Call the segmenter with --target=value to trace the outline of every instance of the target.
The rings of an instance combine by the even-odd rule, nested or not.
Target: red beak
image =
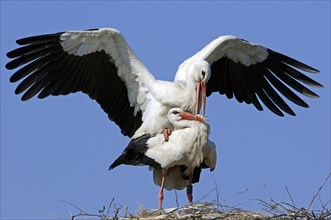
[[[205,81],[200,80],[200,81],[201,82],[197,83],[196,88],[196,104],[195,115],[199,114],[198,113],[199,107],[200,102],[199,104],[200,98],[199,100],[200,94],[200,88],[201,86],[202,94],[202,112],[203,118],[205,117],[206,105],[206,86],[204,82]]]
[[[205,119],[197,115],[192,114],[188,112],[183,112],[181,113],[181,117],[182,119],[191,120],[196,120],[201,122],[205,121],[203,120]]]
[[[206,106],[206,86],[204,82],[204,81],[201,80],[200,82],[202,90],[202,105],[203,109],[202,112],[203,118],[205,118]]]

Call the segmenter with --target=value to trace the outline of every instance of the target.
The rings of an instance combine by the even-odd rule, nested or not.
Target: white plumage
[[[64,95],[74,92],[82,91],[97,101],[112,120],[119,125],[123,134],[136,137],[149,132],[158,133],[167,128],[172,129],[166,118],[168,110],[174,106],[193,113],[197,113],[201,106],[205,106],[205,97],[217,92],[224,94],[229,98],[235,96],[238,101],[254,105],[258,110],[262,110],[261,101],[272,111],[278,115],[283,116],[283,111],[292,115],[296,115],[278,94],[277,90],[288,99],[301,106],[308,107],[306,103],[293,92],[289,87],[309,97],[319,97],[299,82],[315,87],[323,86],[298,71],[317,72],[319,71],[291,58],[273,51],[267,48],[233,36],[221,36],[210,43],[179,66],[174,82],[156,80],[148,70],[136,56],[119,31],[111,28],[103,28],[95,30],[79,31],[73,31],[30,37],[18,40],[17,43],[24,46],[8,53],[7,56],[14,59],[5,66],[10,70],[22,66],[11,78],[12,83],[25,78],[16,89],[16,93],[26,92],[21,99],[26,100],[39,93],[38,98],[44,98],[50,95]],[[208,88],[202,88],[202,95],[198,94],[197,90],[206,84]]]
[[[136,132],[135,137],[139,136],[147,132],[162,132],[163,128],[168,128],[172,129],[167,120],[166,115],[170,107],[178,107],[189,110],[193,113],[195,104],[195,95],[194,97],[195,84],[191,77],[185,82],[180,81],[172,83],[156,80],[134,54],[119,31],[112,29],[101,29],[94,32],[69,32],[65,33],[60,36],[61,43],[63,50],[70,54],[78,56],[82,56],[96,52],[104,51],[110,57],[109,61],[114,63],[117,69],[117,75],[123,80],[128,91],[128,98],[130,106],[134,107],[134,114],[136,115],[138,111],[142,111],[142,125]],[[200,74],[202,69],[207,72],[210,65],[206,64],[200,68],[195,66],[200,71],[195,74]],[[201,79],[195,79],[199,82]],[[196,71],[191,69],[191,72]]]
[[[180,190],[184,189],[187,185],[188,184],[188,180],[183,178],[183,174],[179,166],[173,165],[169,172],[167,174],[164,185],[164,188],[168,190],[174,190],[172,189]],[[210,168],[210,171],[213,171],[215,169],[217,161],[217,157],[216,146],[212,141],[208,140],[208,143],[202,146],[202,150],[203,162],[204,163],[206,167],[203,168]],[[153,169],[153,179],[155,184],[159,186],[161,186],[162,177],[164,174],[164,170],[161,170]],[[189,169],[186,169],[185,175],[189,177],[189,172],[188,174]],[[177,135],[181,135],[181,131],[178,131]],[[177,145],[177,146],[181,146],[180,141]],[[169,140],[171,139],[169,136]],[[190,128],[193,129],[195,128]],[[201,165],[200,163],[199,166]]]
[[[121,155],[110,167],[110,170],[121,164],[134,165],[149,165],[153,170],[153,174],[154,184],[161,186],[160,194],[163,199],[163,187],[169,190],[176,189],[184,189],[187,185],[191,188],[192,183],[198,182],[201,170],[201,168],[209,168],[213,171],[217,162],[216,153],[216,147],[213,142],[209,141],[210,128],[208,122],[199,116],[195,121],[195,116],[178,108],[171,108],[166,116],[169,122],[174,128],[168,141],[165,141],[163,135],[158,133],[152,134],[145,134],[139,137],[132,139],[128,146]],[[192,202],[192,191],[189,197],[190,204]],[[162,208],[162,198],[160,204],[159,208]]]

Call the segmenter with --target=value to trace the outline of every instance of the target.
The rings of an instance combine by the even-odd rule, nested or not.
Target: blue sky
[[[122,166],[110,172],[107,168],[129,143],[129,138],[122,136],[118,127],[110,121],[98,105],[83,94],[49,98],[41,100],[35,98],[24,103],[14,92],[17,85],[9,83],[9,78],[13,71],[8,71],[3,67],[8,61],[5,53],[17,47],[14,40],[28,36],[70,30],[80,30],[102,27],[112,27],[120,30],[140,59],[158,79],[172,80],[179,64],[220,35],[231,34],[262,45],[300,60],[320,70],[320,74],[310,76],[324,85],[324,89],[313,89],[320,95],[319,99],[303,98],[312,106],[306,110],[289,103],[298,116],[281,118],[268,111],[259,112],[252,106],[238,103],[223,96],[214,95],[207,100],[207,113],[212,131],[210,138],[217,144],[218,164],[214,172],[204,171],[199,184],[194,185],[194,200],[197,200],[218,186],[222,204],[255,210],[262,210],[255,200],[272,198],[278,201],[290,202],[285,187],[287,186],[298,207],[307,207],[316,191],[330,171],[330,1],[289,1],[269,2],[255,1],[165,2],[56,1],[1,1],[1,185],[1,219],[25,219],[70,218],[70,210],[74,215],[79,212],[60,200],[66,200],[92,213],[106,205],[114,198],[117,205],[128,206],[131,212],[137,211],[140,204],[146,208],[157,208],[158,187],[153,184],[152,174],[147,167]],[[165,191],[164,207],[176,207],[175,191]],[[330,201],[330,180],[320,193],[322,202]],[[177,192],[180,205],[188,204],[184,190]],[[211,201],[217,197],[213,192],[204,201]],[[312,206],[317,209],[321,206],[318,198]],[[246,194],[234,195],[247,190]]]

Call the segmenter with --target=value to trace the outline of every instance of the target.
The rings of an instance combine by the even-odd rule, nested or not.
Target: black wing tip
[[[280,117],[284,117],[285,116],[281,111],[277,112],[279,111],[273,111],[274,113]]]
[[[304,64],[306,68],[304,70],[311,73],[316,74],[320,73],[320,70],[317,69],[308,65]],[[299,61],[298,61],[299,63],[301,62]]]
[[[25,45],[24,41],[25,43],[25,41],[28,37],[27,38],[23,38],[16,40],[16,43],[19,45]]]
[[[287,109],[285,112],[289,115],[292,116],[296,116],[295,112],[291,109]],[[280,117],[285,117],[285,115],[284,115]]]
[[[283,118],[286,116],[279,110],[280,111],[275,111],[271,110],[268,108],[273,114],[278,116],[279,117]],[[293,117],[297,115],[296,114],[292,109],[287,109],[287,111],[285,111],[288,115],[293,116]],[[309,108],[309,106],[307,106],[304,108]],[[262,110],[258,109],[260,111],[264,111],[262,108]]]
[[[309,72],[317,74],[321,72],[319,70],[312,67],[311,66],[311,70],[307,72]]]
[[[321,84],[317,82],[315,82],[312,84],[309,85],[315,88],[323,88],[325,87]]]
[[[270,54],[274,55],[279,58],[280,58],[281,61],[287,63],[292,66],[296,68],[300,69],[307,72],[316,74],[320,72],[319,70],[304,63],[286,55],[272,50],[268,48],[267,47],[267,52]]]
[[[25,45],[37,42],[45,41],[50,40],[54,40],[54,38],[59,38],[63,33],[67,33],[65,32],[56,32],[58,33],[45,34],[32,36],[23,38],[16,40],[16,43],[19,45]],[[96,31],[100,29],[101,28],[95,28],[91,29],[87,29],[86,31]]]
[[[10,77],[9,81],[10,83],[14,83],[18,81],[18,80],[13,77]]]
[[[317,74],[321,72],[319,70],[305,64],[304,63],[305,66],[306,67],[301,69],[303,70],[310,73]]]
[[[64,32],[60,32],[56,33],[49,34],[37,35],[23,38],[16,40],[16,42],[19,45],[23,45],[32,44],[38,42],[43,42],[56,39],[60,39],[59,38]]]
[[[7,53],[6,54],[7,57],[10,58],[14,58],[17,56],[14,54],[15,50],[11,50],[13,51],[10,51]]]
[[[25,98],[27,97],[22,96],[21,99],[21,101],[26,101],[30,99]]]
[[[13,60],[9,62],[5,65],[5,68],[8,70],[12,70],[16,68],[17,66],[14,61],[16,60]]]
[[[40,93],[39,93],[37,97],[40,99],[43,99],[49,96],[49,94],[45,94],[42,92]]]
[[[86,31],[97,31],[101,29],[99,28],[93,28],[89,29],[84,30]]]
[[[46,36],[44,35],[39,35],[37,36],[27,37],[16,40],[16,42],[17,44],[22,46],[28,44],[30,40],[41,36]]]
[[[324,86],[323,85],[318,83],[318,85],[314,87],[319,88],[324,88]]]
[[[109,170],[111,170],[122,164],[129,165],[137,166],[138,165],[148,165],[153,167],[157,169],[161,169],[161,165],[154,160],[146,156],[144,153],[147,148],[146,146],[146,142],[153,136],[153,134],[147,133],[148,134],[143,134],[143,135],[136,138],[131,139],[130,143],[128,145],[119,157],[110,165]]]
[[[111,170],[124,163],[125,156],[123,154],[125,151],[109,166],[108,170]]]
[[[21,98],[21,101],[27,101],[31,99],[34,95],[31,94],[27,92],[25,93],[24,94]]]
[[[21,101],[27,101],[32,97],[28,97],[24,95],[21,97]]]
[[[111,164],[108,169],[109,170],[113,170],[116,166],[113,164]]]
[[[292,116],[296,116],[295,112],[292,110],[288,112],[287,113]]]
[[[317,99],[315,98],[320,98],[320,96],[315,93],[310,93],[312,92],[306,93],[308,92],[303,92],[303,96],[304,95],[310,98]]]
[[[297,116],[295,115],[297,114],[293,111],[286,111],[287,114],[293,117]],[[283,113],[279,114],[278,114],[274,112],[273,113],[280,117],[285,118],[285,115]]]

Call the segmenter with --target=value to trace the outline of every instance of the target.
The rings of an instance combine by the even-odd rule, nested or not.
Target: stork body
[[[208,138],[210,131],[209,124],[198,116],[200,120],[195,120],[195,116],[178,108],[173,108],[168,111],[167,118],[174,129],[168,141],[165,141],[162,134],[145,134],[137,138],[133,138],[127,147],[120,156],[110,167],[110,170],[121,164],[132,165],[149,165],[153,170],[153,175],[154,183],[160,186],[159,203],[159,208],[162,208],[163,192],[163,187],[169,190],[176,189],[182,189],[188,186],[188,195],[189,201],[192,205],[192,183],[198,182],[202,167],[207,168],[214,169],[216,165],[216,150],[215,146]]]

